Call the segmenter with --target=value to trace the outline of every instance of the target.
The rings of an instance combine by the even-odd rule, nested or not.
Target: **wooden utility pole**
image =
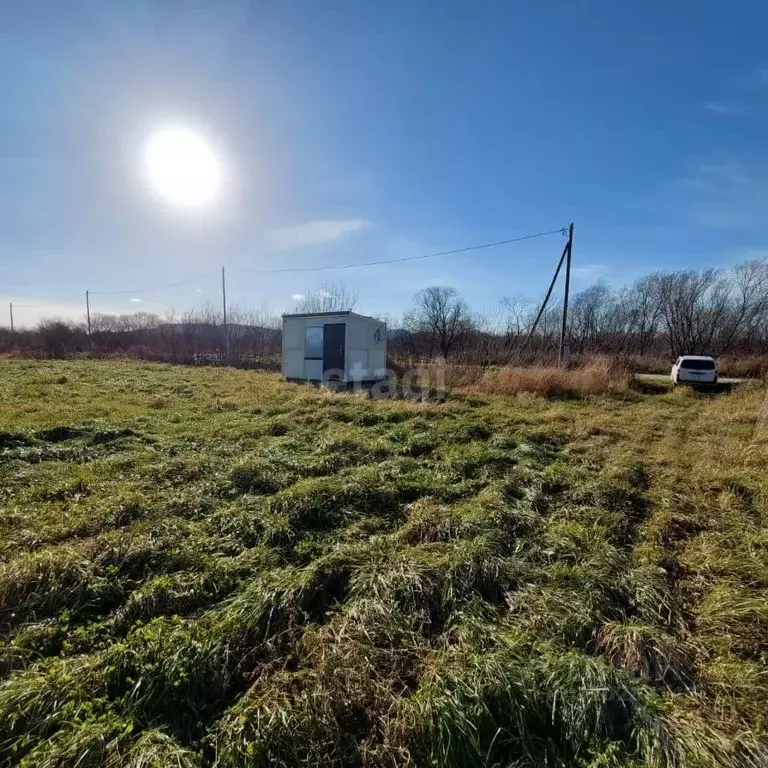
[[[9,303],[10,323],[10,328],[12,334],[14,331],[13,307],[13,306],[12,302]]]
[[[566,247],[566,269],[562,321],[559,348],[559,361],[560,365],[564,365],[565,357],[567,326],[567,316],[568,308],[572,254],[573,232],[574,226],[572,222],[569,227],[568,240]]]
[[[85,295],[86,300],[87,322],[87,331],[89,338],[91,335],[91,324],[90,309],[89,296],[89,292],[90,291],[86,290]]]
[[[227,325],[226,289],[225,273],[225,269],[222,265],[221,271],[222,277],[222,295],[223,317],[224,350],[226,358],[229,358],[229,337]]]

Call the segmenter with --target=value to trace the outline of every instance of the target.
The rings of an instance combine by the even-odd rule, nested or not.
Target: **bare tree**
[[[343,283],[324,283],[318,289],[307,292],[296,306],[296,311],[302,313],[309,313],[343,311],[349,311],[354,310],[358,302],[358,292],[349,290]]]
[[[720,324],[727,314],[731,303],[731,283],[720,270],[708,269],[703,271],[689,270],[657,275],[655,279],[661,316],[666,329],[670,351],[673,355],[715,352],[713,342]]]
[[[165,322],[161,325],[161,337],[164,343],[164,346],[170,354],[170,358],[173,363],[178,362],[179,350],[179,331],[176,317],[177,317],[175,308],[171,307],[167,313],[165,318]]]
[[[183,315],[181,322],[181,340],[185,349],[185,355],[190,362],[200,363],[215,357],[222,357],[224,350],[223,317],[221,308],[211,303],[207,303],[198,308],[194,308]]]
[[[728,349],[737,346],[753,346],[760,334],[761,326],[765,326],[768,315],[768,261],[751,260],[739,265],[733,269],[732,292],[732,300],[730,310],[718,329],[718,346],[722,349]]]
[[[534,301],[519,294],[512,297],[503,297],[500,302],[502,309],[506,312],[505,335],[505,344],[508,349],[515,348],[532,324],[533,319],[532,314],[535,310]]]
[[[280,341],[281,337],[280,318],[270,313],[267,307],[265,303],[259,310],[249,310],[236,305],[232,306],[228,313],[228,322],[230,334],[230,352],[233,360],[250,361],[258,365],[262,364],[266,358],[275,358],[281,347]]]
[[[648,353],[652,348],[658,332],[661,314],[656,276],[652,275],[639,279],[628,289],[623,290],[619,300],[620,312],[623,318],[624,332],[624,340],[621,351],[633,352],[642,355]]]
[[[569,318],[570,326],[570,339],[577,349],[584,352],[596,350],[616,332],[616,295],[605,281],[600,281],[575,295],[572,302]]]
[[[437,352],[446,359],[460,346],[473,327],[471,314],[467,305],[454,288],[434,286],[419,291],[414,298],[414,307],[404,316],[404,325],[411,333],[424,337],[427,341],[430,358]]]

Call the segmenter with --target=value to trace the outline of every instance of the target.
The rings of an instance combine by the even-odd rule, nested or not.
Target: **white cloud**
[[[291,227],[273,230],[267,236],[268,243],[273,249],[283,250],[335,241],[343,236],[360,230],[370,226],[370,222],[362,219],[350,219],[346,220],[314,220]]]
[[[708,102],[702,105],[702,109],[711,113],[721,115],[736,115],[741,114],[745,111],[744,107],[738,105],[721,102]]]
[[[145,301],[142,299],[137,297],[133,297],[128,300],[132,303],[142,303]]]
[[[602,276],[605,268],[600,264],[587,264],[580,266],[572,268],[572,274],[575,278],[587,280],[595,280]]]
[[[298,293],[294,293],[291,298],[295,301],[301,301],[305,298],[304,294]]]
[[[722,154],[707,161],[697,163],[691,170],[690,174],[681,180],[681,185],[690,192],[685,202],[692,220],[699,226],[724,229],[740,229],[763,228],[765,220],[765,211],[768,204],[768,166],[752,157],[749,162],[731,154]]]
[[[749,176],[744,166],[733,157],[728,157],[709,162],[700,162],[691,169],[691,174],[682,179],[682,184],[692,190],[702,193],[720,194],[725,190],[731,190],[739,188],[746,188],[750,182]]]

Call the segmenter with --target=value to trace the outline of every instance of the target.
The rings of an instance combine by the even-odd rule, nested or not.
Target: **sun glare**
[[[204,138],[190,129],[179,127],[161,129],[151,137],[145,148],[145,166],[150,185],[165,201],[174,206],[184,208],[201,208],[213,205],[219,197],[222,179],[222,172],[220,162]]]

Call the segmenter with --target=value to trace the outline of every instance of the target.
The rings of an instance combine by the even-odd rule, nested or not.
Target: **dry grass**
[[[570,369],[564,370],[549,358],[538,360],[533,359],[514,365],[488,367],[475,364],[412,362],[407,366],[403,360],[394,365],[399,372],[418,371],[414,383],[422,386],[454,389],[475,388],[479,391],[496,394],[536,393],[547,396],[571,393],[596,394],[624,392],[631,388],[631,375],[637,373],[648,373],[669,376],[674,358],[661,355],[609,355],[577,354],[572,357]],[[763,380],[768,374],[768,355],[724,356],[717,358],[719,374],[724,377]]]
[[[768,373],[768,355],[754,355],[750,356],[725,356],[718,359],[719,368],[721,375],[726,376],[760,379],[765,378]]]
[[[634,373],[651,373],[669,375],[673,361],[661,356],[645,356],[575,355],[568,369],[547,362],[527,365],[485,367],[477,365],[450,363],[425,363],[414,368],[417,373],[413,380],[414,385],[425,389],[432,388],[491,394],[512,395],[526,393],[548,397],[561,397],[605,394],[612,395],[623,394],[638,387],[633,378]],[[768,370],[768,356],[725,357],[717,359],[720,376],[759,379],[765,377]]]
[[[514,368],[510,367],[486,371],[472,387],[480,392],[494,394],[513,395],[521,393],[531,393],[544,396],[617,394],[627,392],[631,385],[631,376],[628,370],[606,359],[600,358],[581,367],[570,369],[555,367],[536,366],[525,368]]]
[[[744,356],[732,355],[717,356],[719,375],[726,377],[762,379],[768,374],[768,355],[748,355]],[[659,355],[632,355],[621,357],[622,361],[632,372],[645,373],[669,374],[674,361],[673,356]],[[588,360],[589,356],[583,358]]]
[[[628,391],[632,384],[632,377],[629,367],[616,359],[605,356],[577,361],[568,369],[553,365],[490,367],[450,363],[444,364],[437,363],[423,364],[415,369],[414,385],[423,389],[435,388],[478,393],[508,395],[527,393],[549,397],[609,394],[620,394]]]

